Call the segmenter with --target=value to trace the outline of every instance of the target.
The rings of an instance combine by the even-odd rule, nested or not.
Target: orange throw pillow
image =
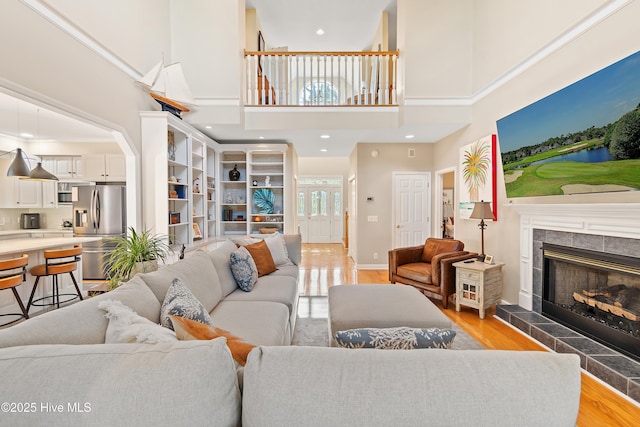
[[[277,270],[275,263],[266,242],[264,240],[260,240],[259,242],[244,246],[251,255],[257,267],[259,277],[269,274]]]
[[[241,366],[245,366],[247,357],[249,353],[255,346],[246,342],[238,337],[225,330],[189,319],[171,315],[170,316],[174,329],[179,340],[209,340],[220,337],[225,337],[229,348],[233,357]]]

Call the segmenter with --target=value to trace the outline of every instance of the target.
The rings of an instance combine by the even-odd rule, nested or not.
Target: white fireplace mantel
[[[520,214],[520,277],[519,306],[531,310],[533,305],[532,287],[533,265],[533,229],[540,229],[619,237],[640,239],[640,203],[605,203],[601,204],[509,204],[504,208],[511,208]]]

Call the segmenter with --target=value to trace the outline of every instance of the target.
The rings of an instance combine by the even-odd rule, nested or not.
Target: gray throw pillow
[[[335,338],[339,347],[352,348],[398,349],[444,348],[447,349],[451,348],[456,332],[451,329],[427,328],[426,329],[403,327],[396,327],[394,328],[368,328],[354,329],[339,331],[335,334]]]
[[[230,254],[230,267],[235,280],[239,288],[246,292],[250,292],[253,288],[258,278],[258,270],[256,264],[248,250],[242,246]]]
[[[173,330],[173,326],[169,316],[170,315],[187,318],[208,325],[213,325],[213,321],[204,306],[197,299],[193,294],[182,282],[179,278],[174,278],[168,289],[161,307],[160,317],[161,325]]]

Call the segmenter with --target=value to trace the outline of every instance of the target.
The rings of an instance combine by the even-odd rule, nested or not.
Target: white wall
[[[357,240],[355,244],[358,252],[354,257],[357,265],[386,265],[388,252],[392,247],[394,226],[392,222],[394,207],[392,203],[393,172],[433,172],[433,144],[387,143],[358,143],[353,153],[357,157],[355,175],[357,179],[357,205],[353,211],[357,214],[356,222],[357,226]],[[415,149],[415,158],[409,158],[408,154],[409,147]],[[368,222],[367,217],[371,215],[378,217],[378,222]],[[374,149],[380,153],[375,158],[370,155]],[[366,197],[373,197],[373,202],[367,202]],[[378,260],[373,259],[373,253],[378,253]]]
[[[571,84],[635,52],[640,50],[640,28],[637,24],[637,18],[640,14],[640,2],[634,1],[615,14],[509,81],[473,105],[473,121],[469,126],[435,144],[433,153],[435,170],[447,168],[459,164],[458,153],[460,147],[491,133],[497,133],[496,121],[515,111]],[[582,1],[567,2],[576,8],[560,6],[557,2],[544,2],[545,9],[534,16],[554,15],[551,30],[542,24],[546,20],[522,19],[520,14],[510,8],[499,9],[505,2],[497,0],[476,1],[474,57],[480,62],[481,52],[489,52],[491,47],[480,42],[496,43],[493,33],[499,25],[504,35],[497,50],[507,52],[520,49],[520,43],[528,43],[527,38],[534,33],[544,33],[547,37],[535,36],[539,43],[556,38],[558,28],[569,28],[587,13]],[[489,223],[485,233],[485,252],[494,255],[496,260],[505,262],[505,285],[503,298],[512,303],[518,303],[520,238],[520,217],[508,204],[513,203],[586,203],[637,202],[637,193],[607,193],[603,194],[507,199],[505,190],[501,164],[498,164],[498,221]],[[456,225],[456,237],[464,241],[467,249],[480,252],[480,233],[475,220],[457,220]],[[490,72],[488,66],[473,63],[481,76],[479,80],[491,80],[488,74],[500,75],[500,70],[496,69]],[[513,67],[517,58],[512,57],[502,66]],[[603,2],[585,2],[592,7]],[[526,7],[521,15],[533,12]]]
[[[399,88],[404,88],[404,97],[453,97],[469,95],[471,90],[472,54],[472,46],[473,0],[444,1],[440,0],[397,0],[398,28],[398,46],[404,86],[399,83]]]

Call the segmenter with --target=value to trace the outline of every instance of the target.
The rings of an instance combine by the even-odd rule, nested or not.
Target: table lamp
[[[479,201],[481,202],[475,202],[473,210],[470,217],[472,219],[480,219],[479,227],[481,230],[481,253],[476,260],[480,261],[484,261],[485,257],[484,248],[484,230],[486,226],[484,219],[493,219],[493,213],[491,207],[491,203],[489,202]]]

